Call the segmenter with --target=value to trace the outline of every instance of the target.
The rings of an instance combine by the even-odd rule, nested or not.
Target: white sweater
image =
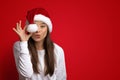
[[[31,61],[31,57],[29,53],[28,46],[28,45],[27,41],[22,42],[19,41],[15,42],[13,50],[14,52],[15,61],[16,65],[19,75],[19,80],[66,80],[66,69],[65,65],[64,52],[62,48],[56,44],[54,43],[55,48],[54,48],[56,63],[57,61],[55,69],[53,76],[48,76],[50,75],[45,76],[44,73],[44,56],[45,52],[44,50],[40,50],[38,51],[39,61],[39,67],[41,71],[40,70],[40,74],[36,74],[34,73]]]

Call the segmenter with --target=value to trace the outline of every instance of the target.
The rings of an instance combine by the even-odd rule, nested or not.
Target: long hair
[[[45,64],[45,75],[49,74],[51,77],[53,75],[55,67],[55,62],[54,49],[54,45],[50,37],[50,34],[48,29],[47,34],[44,40],[43,46],[45,50],[45,54],[44,58]],[[38,74],[40,73],[39,66],[38,68],[39,62],[37,50],[35,45],[35,41],[30,37],[30,39],[28,41],[28,48],[30,52],[32,65],[33,65],[33,71]]]

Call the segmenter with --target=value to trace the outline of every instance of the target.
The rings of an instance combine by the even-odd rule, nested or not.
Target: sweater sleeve
[[[33,70],[30,56],[29,52],[28,47],[27,41],[21,42],[20,43],[19,41],[15,43],[13,47],[15,61],[18,72],[23,76],[29,78],[32,76],[33,72]]]
[[[56,76],[56,80],[67,80],[66,70],[65,61],[64,52],[62,48],[60,47],[58,47],[57,52],[57,67],[55,71]]]

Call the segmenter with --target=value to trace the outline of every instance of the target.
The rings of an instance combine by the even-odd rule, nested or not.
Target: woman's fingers
[[[22,29],[25,31],[27,27],[27,25],[24,25],[26,26]]]
[[[19,22],[19,26],[21,26],[21,19]]]
[[[32,33],[29,33],[28,35],[29,39],[32,35]]]
[[[16,30],[19,30],[19,26],[17,22],[16,25]]]
[[[21,20],[17,23],[16,24],[16,28],[18,31],[22,30],[21,25]]]
[[[25,41],[29,39],[31,37],[32,33],[27,34],[26,31],[27,25],[25,25],[25,26],[22,30],[21,23],[21,19],[20,21],[16,23],[16,28],[13,28],[13,31],[17,33],[19,36],[21,40],[21,41]]]
[[[22,30],[21,23],[21,19],[19,22],[19,29]]]
[[[19,32],[14,28],[13,27],[13,31],[17,33],[19,36]]]

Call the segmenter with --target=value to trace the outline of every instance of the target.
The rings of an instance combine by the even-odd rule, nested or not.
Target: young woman
[[[55,43],[50,39],[50,34],[52,31],[52,22],[48,13],[45,9],[41,8],[35,8],[29,11],[28,12],[26,17],[27,19],[26,26],[22,29],[21,25],[21,21],[20,21],[16,24],[16,28],[13,28],[14,32],[20,37],[20,41],[15,42],[13,50],[14,51],[14,55],[17,69],[19,74],[19,80],[66,80],[66,69],[65,65],[64,52],[62,48]],[[38,28],[36,32],[27,32],[28,25],[35,24],[36,24]]]

